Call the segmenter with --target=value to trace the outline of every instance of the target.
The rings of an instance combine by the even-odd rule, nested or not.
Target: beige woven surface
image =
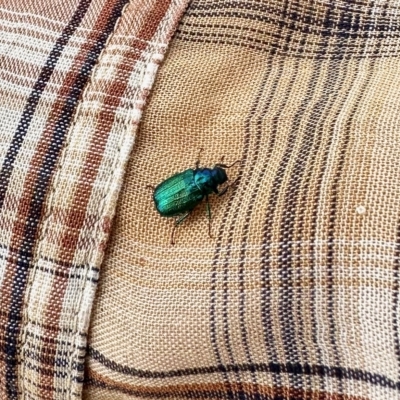
[[[127,170],[111,238],[102,270],[91,326],[86,371],[85,399],[187,398],[284,399],[398,399],[400,365],[399,338],[399,291],[400,97],[400,63],[398,45],[399,12],[395,3],[279,1],[245,2],[193,0],[185,14],[155,84]],[[173,221],[162,218],[155,212],[149,188],[176,172],[193,167],[200,147],[204,149],[200,162],[210,167],[224,156],[226,163],[241,159],[243,165],[228,171],[232,178],[239,177],[237,187],[222,198],[212,198],[213,238],[209,238],[204,203],[178,228],[175,247],[169,244]]]

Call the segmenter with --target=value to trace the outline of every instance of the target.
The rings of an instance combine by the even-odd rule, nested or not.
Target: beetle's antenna
[[[201,154],[204,150],[205,149],[201,148],[200,147],[197,160],[195,164],[197,170],[199,168],[200,164],[200,158]]]
[[[233,163],[234,164],[228,165],[219,163],[214,166],[216,167],[220,167],[226,169],[228,169],[232,167],[238,163],[239,163],[243,160],[238,160]]]

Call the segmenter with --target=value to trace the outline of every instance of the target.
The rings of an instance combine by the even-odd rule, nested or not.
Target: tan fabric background
[[[397,29],[400,23],[395,3],[281,1],[244,2],[193,0],[185,14],[155,84],[127,170],[111,238],[102,270],[92,321],[86,369],[85,399],[184,398],[287,399],[395,399],[399,398],[399,289],[400,75]],[[161,218],[154,209],[148,185],[156,184],[176,172],[193,167],[200,147],[204,148],[202,165],[212,166],[224,155],[227,162],[243,159],[242,165],[228,172],[232,178],[239,177],[238,186],[224,197],[212,199],[213,237],[209,239],[204,204],[178,228],[175,247],[169,243],[173,221]]]

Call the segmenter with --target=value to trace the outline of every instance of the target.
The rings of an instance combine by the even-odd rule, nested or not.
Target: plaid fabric
[[[0,269],[0,399],[69,399],[81,397],[84,360],[90,312],[98,279],[99,270],[124,170],[145,101],[177,20],[185,5],[184,0],[69,0],[55,3],[41,0],[32,2],[5,1],[0,4]]]
[[[399,285],[400,225],[400,5],[396,1],[257,0],[193,0],[181,21],[146,110],[121,194],[113,233],[105,257],[91,326],[85,392],[85,399],[145,399],[364,400],[400,400]],[[177,229],[175,246],[169,245],[173,221],[162,218],[155,212],[148,185],[155,185],[172,174],[194,166],[200,148],[204,148],[200,164],[212,166],[224,156],[227,163],[242,159],[241,165],[228,170],[229,177],[239,181],[224,197],[211,199],[213,239],[209,237],[204,203]]]

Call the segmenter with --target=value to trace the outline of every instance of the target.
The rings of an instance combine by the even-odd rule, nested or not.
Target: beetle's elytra
[[[228,178],[225,170],[238,163],[238,161],[229,166],[221,163],[217,164],[212,168],[199,168],[200,161],[198,160],[194,169],[189,169],[175,174],[162,182],[154,188],[153,197],[156,209],[161,216],[166,217],[174,217],[176,218],[173,230],[171,236],[171,244],[174,244],[174,234],[176,227],[186,219],[194,209],[198,205],[206,198],[206,210],[209,221],[209,234],[211,237],[211,213],[208,196],[213,192],[219,196],[225,194],[230,185],[226,186],[220,193],[217,187],[228,181]]]

